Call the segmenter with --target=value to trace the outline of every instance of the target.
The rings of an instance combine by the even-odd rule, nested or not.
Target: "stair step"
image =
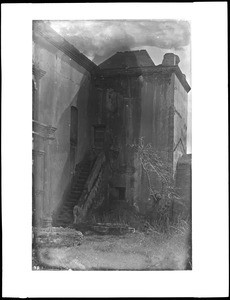
[[[87,180],[87,178],[79,178],[76,183],[76,185],[81,184],[79,185],[85,184],[85,183]]]
[[[78,193],[79,195],[83,192],[84,188],[82,187],[83,188],[78,187],[76,188],[73,189],[73,187],[70,193],[74,192],[72,193]]]
[[[68,202],[75,200],[78,200],[82,193],[77,194],[71,193],[68,198]]]
[[[63,225],[68,225],[72,223],[71,221],[66,222],[68,221],[63,221],[61,220],[57,222],[58,225],[63,227]]]
[[[67,207],[67,208],[62,210],[59,215],[60,216],[66,215],[70,215],[71,214],[72,216],[72,212],[73,210]]]
[[[68,203],[76,201],[81,197],[81,194],[78,194],[80,195],[76,197],[75,195],[69,195],[68,202]]]
[[[88,179],[86,178],[80,177],[79,179],[78,177],[77,183],[80,182],[84,182]]]
[[[84,184],[79,184],[73,187],[72,190],[82,192],[83,188],[84,190],[84,186],[85,182]]]
[[[86,181],[81,181],[80,183],[79,181],[76,187],[76,188],[80,189],[79,190],[84,188]]]
[[[87,166],[86,166],[81,169],[80,173],[85,172],[89,172],[91,168],[91,165]]]
[[[69,209],[71,209],[71,211],[76,204],[77,202],[77,200],[74,201],[69,203]]]
[[[81,192],[77,194],[71,193],[70,194],[68,198],[69,199],[73,199],[71,200],[75,199],[77,199],[75,200],[79,199],[79,196],[80,198],[83,193],[83,189]]]
[[[76,194],[71,192],[68,198],[69,199],[77,199],[81,196],[82,192],[81,190],[81,192]]]
[[[64,215],[60,217],[59,220],[67,220],[72,219],[72,215]]]
[[[65,213],[70,211],[70,209],[71,211],[73,206],[74,208],[74,204],[69,203],[71,204],[66,204],[65,207],[63,207],[62,213]]]
[[[64,213],[71,213],[72,214],[73,209],[75,205],[76,204],[70,204],[70,205],[66,207]]]
[[[64,206],[63,207],[62,212],[66,212],[68,209],[68,211],[73,209],[74,205],[75,204],[70,203],[68,204],[67,204]]]
[[[82,184],[78,184],[80,183],[73,185],[71,189],[71,191],[82,191]]]
[[[80,179],[79,181],[79,178],[75,184],[77,186],[82,186],[80,185],[85,184],[86,180],[84,179],[85,180]]]
[[[89,162],[85,163],[84,166],[83,164],[81,169],[83,169],[87,167],[90,167],[91,166],[91,162]]]
[[[79,180],[80,179],[84,179],[85,181],[88,177],[89,176],[85,177],[78,177],[75,181],[74,179],[75,185]]]
[[[80,193],[77,193],[71,192],[69,198],[70,199],[76,199],[74,198],[78,199],[81,195],[81,191]]]
[[[68,218],[70,219],[65,219],[61,218],[63,219],[57,219],[56,222],[61,223],[71,223],[72,219]]]
[[[88,176],[79,176],[78,180],[76,181],[83,180],[87,180]]]
[[[83,184],[79,185],[81,184],[77,185],[76,185],[72,187],[72,190],[81,191],[83,190],[84,186]]]
[[[74,199],[70,201],[66,204],[66,208],[68,209],[72,209],[75,204],[75,203],[78,201]]]
[[[61,215],[56,219],[61,220],[66,219],[67,220],[73,217],[71,216],[73,215],[69,215],[63,214]]]
[[[82,194],[83,190],[83,188],[80,190],[81,189],[77,190],[72,190],[70,193],[71,196],[73,192],[74,195],[77,194],[80,196]]]
[[[75,200],[71,200],[70,199],[69,204],[73,205],[71,206],[74,207],[78,201],[80,199],[73,199]]]
[[[71,223],[72,222],[72,218],[61,218],[63,219],[58,219],[57,222],[67,223]]]
[[[87,172],[85,171],[86,172],[81,172],[79,175],[79,177],[87,177],[89,174],[88,170]]]
[[[59,216],[61,217],[56,220],[61,221],[65,220],[64,221],[72,220],[73,217],[71,216]]]

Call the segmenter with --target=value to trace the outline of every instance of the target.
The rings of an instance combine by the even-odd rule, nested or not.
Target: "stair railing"
[[[105,155],[102,151],[97,157],[92,169],[92,170],[85,184],[85,187],[83,192],[80,198],[77,206],[81,208],[81,216],[79,216],[81,220],[85,217],[88,209],[91,205],[93,201],[100,186],[101,180],[102,180],[103,166],[105,162]]]
[[[92,151],[91,149],[90,151],[86,152],[85,156],[84,157],[75,167],[72,178],[71,183],[72,188],[73,186],[77,181],[81,173],[82,167],[83,167],[85,162],[90,160],[91,162],[91,164],[93,164],[95,160],[95,155]]]

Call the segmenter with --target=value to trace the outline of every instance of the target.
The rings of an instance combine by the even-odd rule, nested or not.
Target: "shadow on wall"
[[[56,140],[57,138],[56,145],[53,146],[53,151],[52,172],[53,176],[51,180],[53,195],[52,212],[53,210],[53,220],[55,220],[63,204],[67,201],[71,188],[71,184],[76,164],[81,161],[89,147],[90,143],[90,123],[88,119],[89,112],[88,111],[89,108],[88,103],[90,99],[89,95],[90,93],[90,83],[87,77],[84,77],[80,83],[80,87],[77,93],[74,97],[69,106],[65,109],[60,118],[57,125]],[[71,109],[72,105],[78,109],[78,132],[77,145],[73,147],[70,142],[71,138]]]
[[[97,124],[98,118],[98,112],[102,111],[104,121],[110,136],[118,135],[120,142],[120,155],[114,164],[117,168],[115,173],[111,169],[109,178],[113,178],[113,175],[120,177],[118,181],[122,183],[118,186],[112,181],[112,188],[121,187],[125,188],[125,197],[131,199],[137,198],[140,188],[140,181],[142,186],[145,184],[144,193],[148,193],[148,188],[146,185],[147,179],[144,173],[141,178],[131,178],[129,174],[125,171],[125,181],[122,175],[123,171],[122,167],[134,163],[127,149],[127,145],[139,139],[140,133],[142,107],[139,103],[137,108],[137,101],[143,100],[140,91],[142,84],[141,80],[128,76],[121,78],[116,78],[104,79],[102,85],[104,90],[113,89],[117,95],[122,95],[122,98],[118,101],[117,106],[118,114],[107,101],[112,101],[112,99],[103,98],[102,109],[98,109],[98,105],[96,89],[93,82],[86,77],[82,79],[79,90],[69,105],[62,114],[57,125],[57,148],[53,160],[53,168],[52,173],[54,177],[52,180],[54,194],[53,195],[53,203],[54,219],[63,205],[68,199],[71,187],[71,182],[75,165],[83,159],[84,155],[91,145],[91,126]],[[142,51],[136,52],[125,51],[119,54],[119,63],[123,69],[142,66]],[[75,155],[71,154],[70,132],[71,124],[71,106],[75,106],[78,110],[78,140]],[[117,68],[117,60],[115,60],[113,66],[113,59],[109,68]],[[118,116],[123,117],[123,122],[116,122]],[[108,145],[104,145],[110,147],[108,137]],[[55,174],[61,174],[59,178]],[[125,125],[120,127],[121,123]]]

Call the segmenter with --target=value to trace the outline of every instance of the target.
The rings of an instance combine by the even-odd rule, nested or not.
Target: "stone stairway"
[[[87,180],[89,176],[93,166],[95,160],[92,160],[88,159],[82,162],[80,167],[76,166],[77,170],[74,171],[77,172],[77,176],[75,175],[73,179],[72,186],[71,190],[66,201],[65,201],[61,207],[57,217],[53,223],[53,226],[71,227],[73,223],[73,208],[78,202],[81,196],[85,186]]]

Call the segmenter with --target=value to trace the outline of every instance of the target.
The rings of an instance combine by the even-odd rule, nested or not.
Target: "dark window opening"
[[[119,200],[125,200],[126,196],[125,198],[126,191],[126,188],[124,187],[116,187],[116,188],[119,192]]]
[[[103,149],[105,140],[105,126],[103,125],[95,125],[94,128],[94,147],[97,149]]]
[[[72,106],[71,106],[71,118],[70,135],[70,142],[72,146],[77,146],[78,140],[78,109],[76,107]]]
[[[37,97],[36,92],[36,86],[34,80],[32,82],[32,119],[37,121],[38,119],[38,105],[36,95]]]

